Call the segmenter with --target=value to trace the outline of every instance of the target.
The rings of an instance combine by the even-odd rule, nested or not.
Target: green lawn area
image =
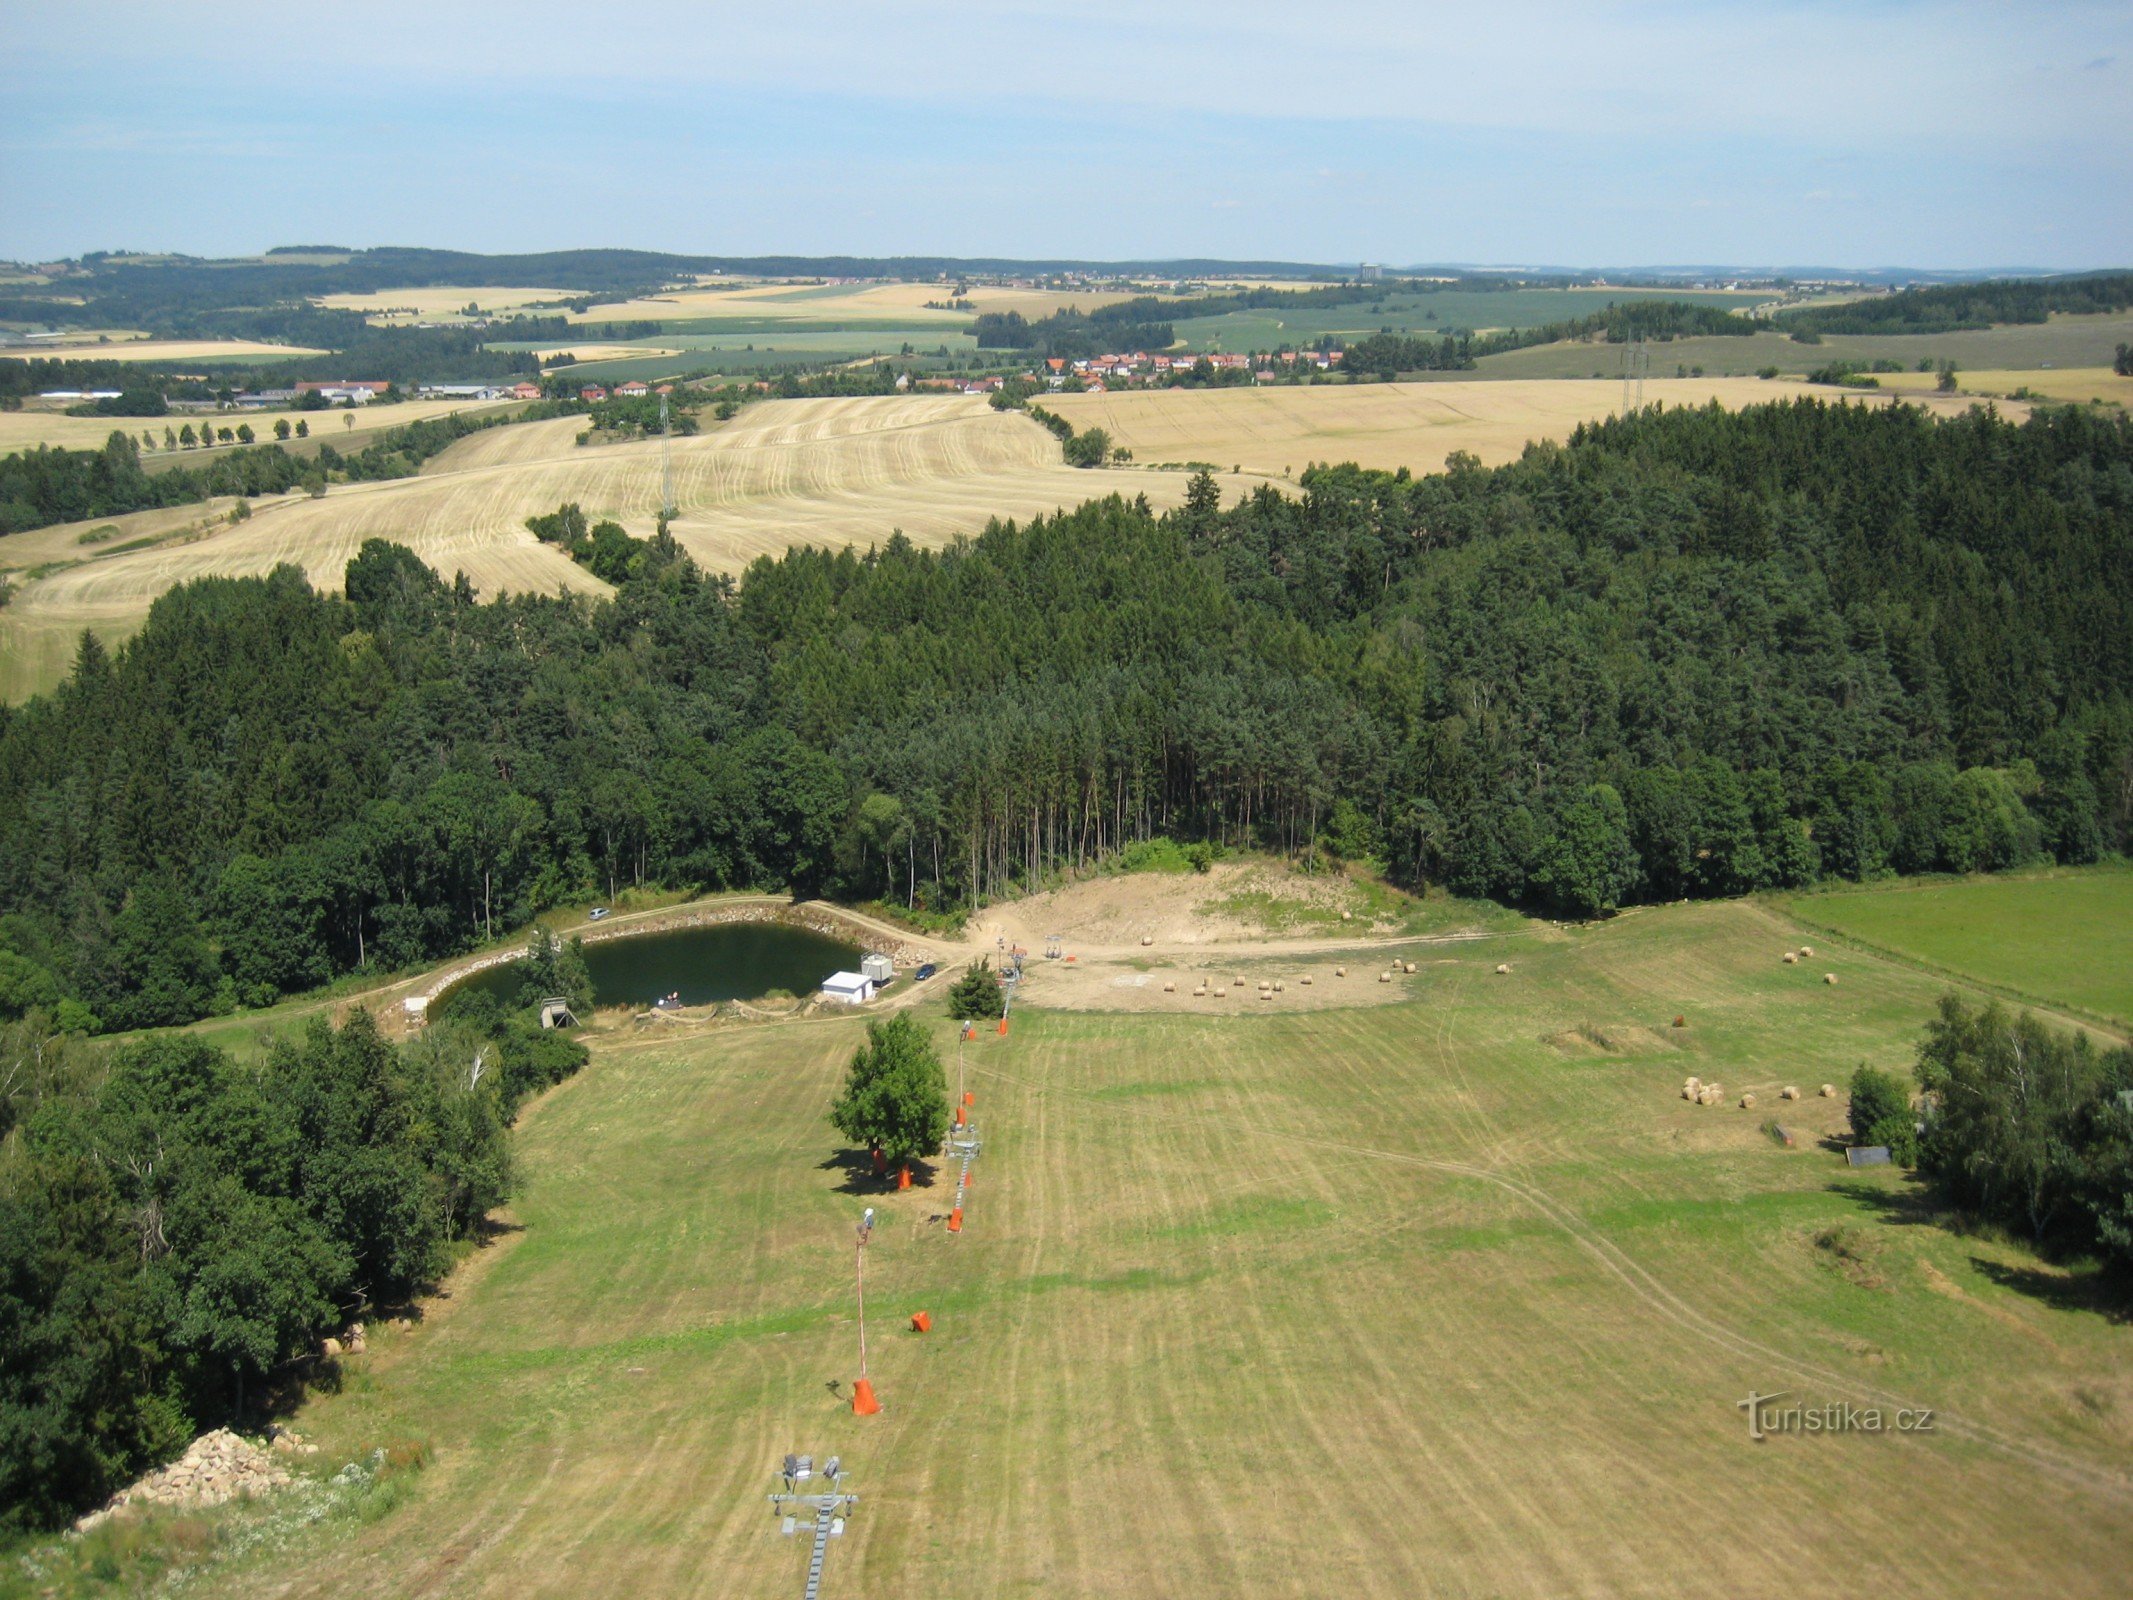
[[[296,1416],[324,1471],[397,1437],[428,1440],[436,1458],[396,1510],[328,1520],[200,1575],[216,1595],[786,1594],[801,1584],[805,1547],[778,1537],[763,1496],[785,1451],[841,1454],[863,1502],[831,1558],[828,1595],[1846,1596],[2011,1593],[2118,1596],[2133,1556],[2133,1327],[2099,1309],[2087,1284],[2000,1242],[1944,1230],[1903,1173],[1850,1171],[1825,1143],[1844,1107],[1812,1092],[1862,1059],[1903,1064],[1944,981],[1874,955],[1833,949],[1811,973],[1774,961],[1787,926],[1758,903],[1653,908],[1580,930],[1536,924],[1476,946],[1437,946],[1395,1003],[1261,1014],[1180,994],[1153,1013],[1047,1010],[1043,969],[1018,999],[1012,1033],[966,1047],[984,1143],[961,1235],[945,1232],[946,1183],[884,1192],[843,1163],[823,1113],[863,1024],[843,1017],[694,1033],[618,1029],[595,1039],[592,1064],[526,1115],[514,1212],[412,1332],[381,1327],[342,1387]],[[1751,1391],[1938,1412],[1933,1433],[1749,1439],[1737,1402]],[[853,1226],[862,1205],[880,1208],[867,1274],[871,1372],[887,1410],[854,1418]],[[1700,1109],[1675,1092],[1687,1072],[1726,1083],[1728,1104]],[[955,1031],[933,997],[917,1013],[954,1068]]]
[[[1784,904],[1798,919],[2040,1002],[2065,1006],[2126,1026],[2133,1018],[2133,871],[2121,866],[1954,880],[1902,881],[1873,887],[1793,897]]]

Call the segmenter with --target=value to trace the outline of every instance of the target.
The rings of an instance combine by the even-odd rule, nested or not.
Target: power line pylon
[[[675,501],[671,455],[671,434],[668,397],[661,394],[659,412],[662,440],[662,519],[669,522],[675,517],[677,509]]]

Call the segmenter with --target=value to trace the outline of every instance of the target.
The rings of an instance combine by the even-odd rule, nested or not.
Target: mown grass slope
[[[963,1235],[944,1232],[946,1183],[894,1195],[853,1188],[822,1114],[861,1025],[842,1018],[673,1039],[616,1037],[526,1120],[516,1230],[479,1255],[416,1332],[384,1331],[345,1389],[297,1419],[333,1461],[384,1437],[427,1436],[438,1453],[415,1498],[389,1517],[217,1575],[218,1593],[782,1595],[800,1584],[805,1548],[779,1538],[763,1497],[786,1450],[841,1453],[864,1500],[831,1561],[829,1595],[1886,1595],[2119,1593],[2133,1550],[2133,1331],[2095,1307],[2083,1282],[2004,1244],[1944,1231],[1901,1173],[1851,1173],[1821,1139],[1841,1125],[1842,1101],[1777,1102],[1774,1090],[1906,1060],[1941,982],[1873,955],[1831,956],[1813,975],[1775,960],[1800,931],[1757,905],[1657,909],[1573,934],[1543,928],[1423,954],[1405,1004],[1307,1014],[1119,1014],[1045,1012],[1040,977],[1005,1040],[983,1034],[968,1055],[985,1142]],[[1938,1410],[1933,1433],[1750,1439],[1736,1403],[1751,1392]],[[886,1413],[853,1417],[852,1226],[864,1203],[882,1208],[868,1271],[873,1373]],[[1699,1110],[1675,1093],[1687,1072],[1726,1083],[1728,1106]],[[951,1025],[931,1006],[920,1011],[955,1068]],[[1790,1150],[1760,1129],[1773,1112],[1798,1131]]]

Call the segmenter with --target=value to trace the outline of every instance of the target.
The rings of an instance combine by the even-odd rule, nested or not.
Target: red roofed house
[[[617,386],[614,392],[619,396],[630,397],[647,396],[650,392],[649,386],[640,380],[631,380]]]
[[[581,401],[594,402],[604,401],[607,397],[606,390],[597,384],[589,384],[582,387],[580,393]]]
[[[529,383],[518,383],[511,391],[513,398],[521,400],[538,400],[541,396],[541,390],[537,384]]]

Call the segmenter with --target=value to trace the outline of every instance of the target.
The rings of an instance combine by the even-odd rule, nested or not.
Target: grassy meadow
[[[947,1181],[890,1194],[852,1177],[823,1112],[862,1029],[858,1018],[595,1039],[593,1063],[525,1117],[515,1209],[411,1332],[382,1327],[341,1388],[296,1416],[324,1471],[389,1439],[426,1439],[435,1461],[389,1515],[332,1521],[205,1573],[218,1595],[676,1593],[777,1596],[800,1584],[805,1543],[781,1539],[763,1497],[784,1452],[840,1453],[863,1500],[830,1561],[827,1595],[1850,1595],[2119,1594],[2133,1550],[2133,1332],[2076,1278],[2007,1243],[1946,1230],[1900,1171],[1850,1172],[1829,1145],[1844,1103],[1811,1096],[1861,1060],[1904,1064],[1943,981],[1871,953],[1833,952],[1810,973],[1775,959],[1802,931],[1765,905],[1654,908],[1572,932],[1539,925],[1469,945],[1418,944],[1400,1003],[1265,1016],[1181,993],[1168,1013],[1050,1012],[1039,971],[1005,1040],[988,1033],[967,1049],[984,1142],[962,1235],[946,1233]],[[1739,1400],[1783,1390],[1809,1404],[1935,1408],[1932,1432],[1749,1437]],[[867,1272],[871,1369],[885,1413],[853,1417],[852,1226],[863,1204],[881,1208]],[[1246,971],[1311,970],[1337,1001],[1336,955],[1238,955]],[[1727,1106],[1699,1109],[1675,1093],[1688,1072],[1726,1084]],[[933,1000],[918,1012],[954,1067],[953,1030]]]
[[[2106,867],[2009,876],[1912,880],[1791,897],[1786,909],[1801,921],[2026,999],[2115,1023],[2122,1030],[2133,1023],[2133,869]]]
[[[1775,330],[1741,338],[1700,337],[1648,344],[1653,377],[1672,376],[1678,366],[1701,366],[1708,375],[1751,375],[1770,365],[1789,375],[1844,361],[1866,365],[1877,359],[1895,360],[1912,369],[1919,360],[1952,360],[1965,372],[2110,367],[2117,343],[2133,341],[2133,315],[2055,316],[2043,324],[2010,325],[1938,335],[1826,335],[1819,344],[1802,344]],[[1482,358],[1478,376],[1503,379],[1564,378],[1620,375],[1621,346],[1579,342],[1548,345]]]

